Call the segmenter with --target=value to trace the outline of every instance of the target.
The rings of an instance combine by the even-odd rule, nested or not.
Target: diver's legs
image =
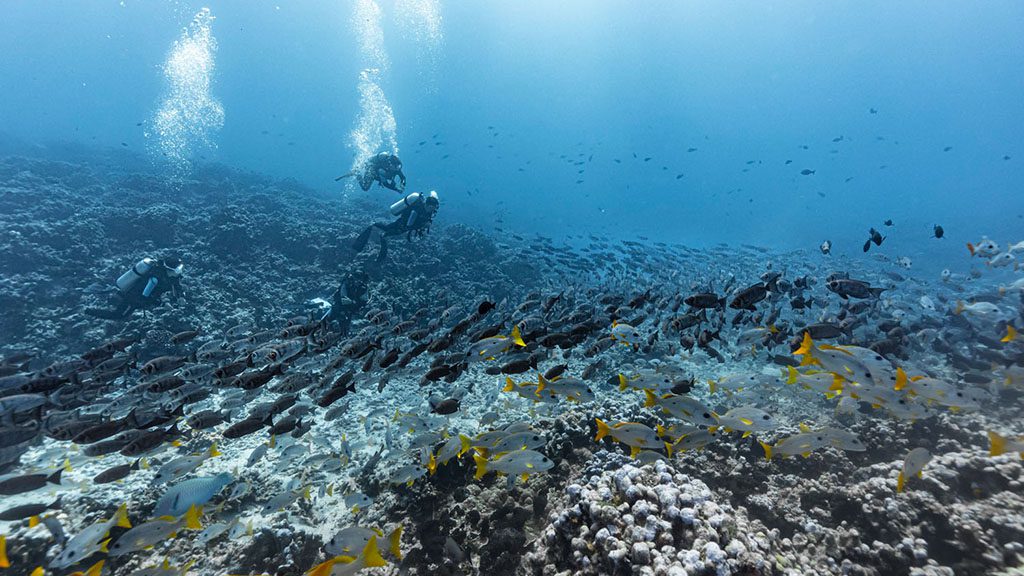
[[[368,191],[372,185],[374,178],[372,173],[368,170],[363,172],[359,179],[359,184],[363,191]]]
[[[353,242],[352,247],[357,253],[362,252],[365,248],[373,232],[374,228],[378,226],[378,224],[370,224]]]

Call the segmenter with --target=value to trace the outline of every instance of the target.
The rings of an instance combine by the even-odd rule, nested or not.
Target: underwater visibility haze
[[[1024,175],[1024,5],[1019,2],[716,2],[348,0],[307,2],[15,1],[4,3],[0,36],[0,574],[177,575],[274,574],[955,575],[1024,573]]]

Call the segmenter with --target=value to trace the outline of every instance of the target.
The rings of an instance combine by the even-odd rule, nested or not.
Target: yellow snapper
[[[906,481],[911,477],[916,476],[920,477],[924,467],[932,458],[931,454],[926,448],[919,447],[910,451],[905,458],[900,472],[897,478],[897,492],[902,492],[905,486]]]
[[[109,555],[113,557],[124,555],[150,547],[163,540],[175,537],[179,531],[184,529],[193,530],[203,530],[199,520],[201,509],[193,505],[179,519],[172,516],[163,516],[154,520],[135,526],[120,536],[109,548]]]
[[[599,419],[595,419],[597,426],[595,441],[599,441],[607,435],[631,448],[631,457],[635,457],[641,449],[660,449],[664,447],[671,451],[670,445],[661,441],[656,431],[641,423],[619,422],[611,426]]]
[[[386,566],[386,562],[380,555],[377,544],[377,535],[372,535],[360,553],[355,557],[344,555],[339,555],[313,567],[307,572],[305,576],[346,576],[357,573],[365,568]]]

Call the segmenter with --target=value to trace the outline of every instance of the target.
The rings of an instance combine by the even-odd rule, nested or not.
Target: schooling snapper
[[[0,568],[13,574],[160,575],[523,574],[1014,574],[1024,565],[1024,337],[1024,194],[1023,12],[1011,1],[930,5],[926,27],[917,12],[901,6],[682,3],[657,6],[607,2],[448,3],[418,0],[254,4],[215,1],[204,7],[173,3],[10,3],[0,24],[3,126],[0,158]]]

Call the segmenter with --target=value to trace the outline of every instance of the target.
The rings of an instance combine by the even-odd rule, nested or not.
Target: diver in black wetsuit
[[[365,161],[361,171],[357,170],[352,171],[336,178],[336,182],[348,177],[357,176],[360,187],[365,191],[369,190],[375,180],[382,186],[397,192],[405,191],[406,178],[402,170],[402,163],[398,156],[387,152],[381,152]]]
[[[366,272],[360,270],[346,276],[331,297],[331,307],[320,320],[321,324],[329,328],[336,322],[342,335],[347,335],[352,318],[361,311],[368,299],[368,285],[369,277]]]
[[[129,317],[134,310],[156,307],[164,293],[170,292],[173,298],[179,300],[183,298],[183,291],[181,287],[181,276],[183,269],[183,264],[179,258],[168,258],[160,261],[147,257],[139,261],[117,279],[115,283],[118,292],[114,297],[111,308],[85,308],[85,313],[96,317],[115,320]]]
[[[409,241],[414,235],[421,236],[427,233],[439,206],[439,198],[435,190],[426,194],[413,193],[406,196],[391,206],[390,211],[398,218],[390,223],[374,223],[362,232],[355,240],[353,246],[357,253],[364,250],[374,230],[378,230],[380,237],[380,249],[376,261],[381,262],[386,258],[387,250],[387,237],[405,235]]]

